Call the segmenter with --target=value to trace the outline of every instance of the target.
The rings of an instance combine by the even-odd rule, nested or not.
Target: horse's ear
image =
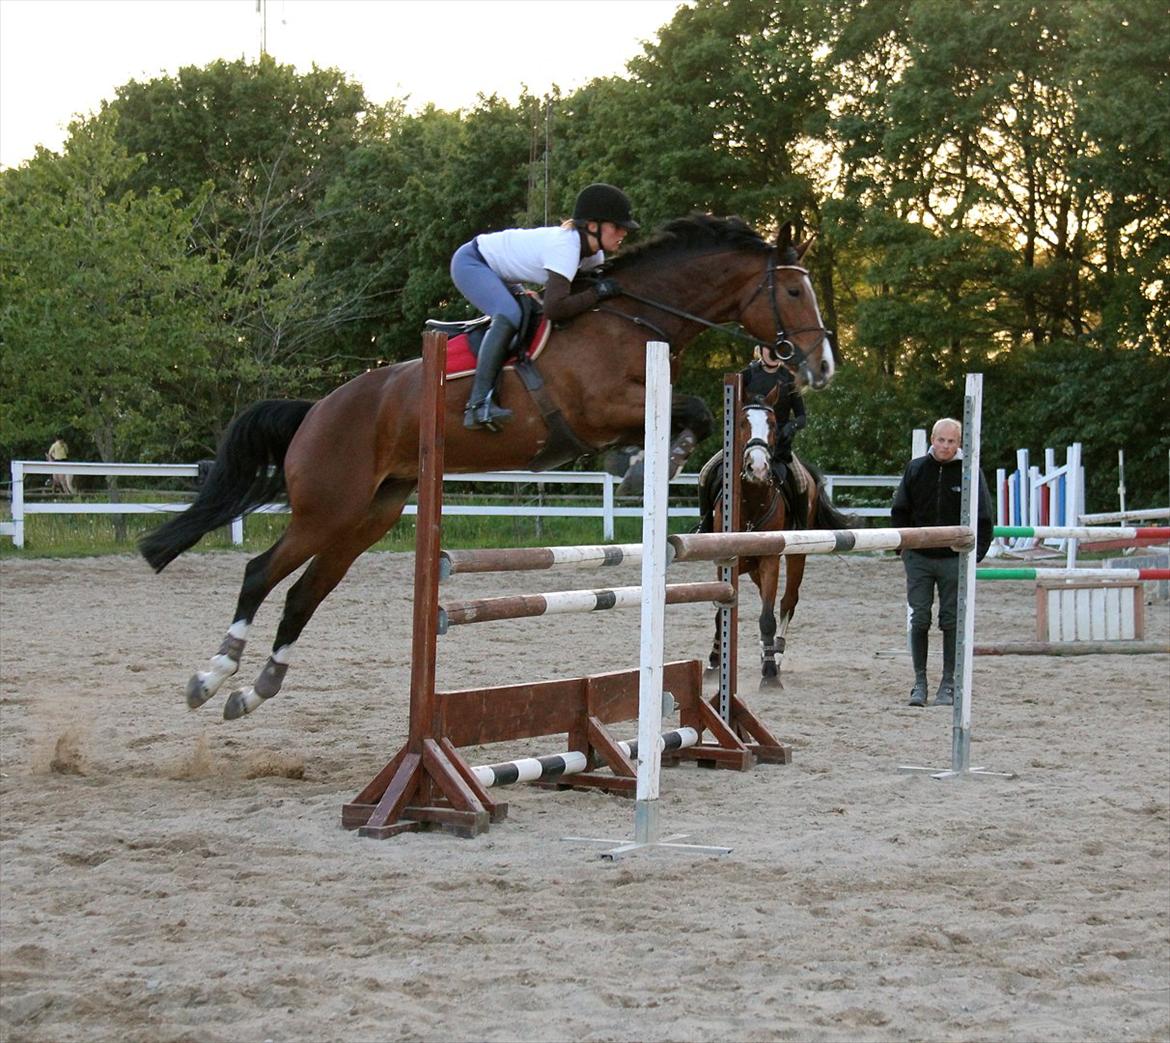
[[[781,254],[791,248],[792,244],[793,227],[791,222],[785,222],[781,227],[777,235],[776,242],[777,248]]]
[[[796,247],[796,256],[798,260],[801,260],[813,242],[816,237],[816,233],[814,233]]]

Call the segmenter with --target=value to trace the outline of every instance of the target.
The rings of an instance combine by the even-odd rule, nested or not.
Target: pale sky
[[[37,144],[59,152],[71,119],[95,112],[124,82],[174,74],[184,65],[203,66],[219,58],[256,60],[265,27],[268,54],[305,72],[312,65],[340,68],[375,104],[405,97],[412,112],[431,102],[444,109],[474,108],[479,92],[515,101],[524,87],[539,96],[555,84],[567,92],[598,76],[624,74],[626,63],[669,22],[684,0],[263,0],[264,16],[258,10],[262,0],[0,0],[0,169],[31,159]]]

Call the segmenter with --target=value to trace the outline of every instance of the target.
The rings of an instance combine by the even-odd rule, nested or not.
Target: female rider
[[[458,290],[492,320],[479,348],[474,379],[464,417],[464,427],[494,430],[511,419],[512,412],[495,404],[492,399],[497,379],[513,336],[521,323],[521,310],[510,285],[523,282],[544,287],[543,312],[552,322],[571,318],[622,292],[613,279],[600,279],[594,286],[572,294],[572,283],[577,273],[597,269],[607,254],[619,248],[628,231],[640,227],[632,218],[630,201],[624,192],[609,184],[595,183],[583,188],[576,198],[572,218],[557,226],[529,229],[516,228],[478,235],[455,251],[449,271]]]

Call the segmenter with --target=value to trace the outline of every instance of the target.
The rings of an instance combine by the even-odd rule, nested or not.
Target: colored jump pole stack
[[[959,680],[953,711],[951,768],[943,771],[919,766],[900,766],[899,771],[910,773],[926,773],[937,779],[980,777],[1012,778],[1014,773],[991,772],[982,767],[970,768],[971,713],[976,581],[976,549],[973,540],[960,552],[956,655],[956,670]],[[964,406],[962,491],[960,517],[970,533],[975,534],[978,524],[978,483],[982,406],[982,374],[968,374],[966,378]]]

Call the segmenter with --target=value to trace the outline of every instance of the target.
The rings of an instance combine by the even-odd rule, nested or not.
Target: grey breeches
[[[934,597],[937,588],[939,603],[938,621],[941,629],[946,630],[956,628],[959,572],[959,559],[958,555],[938,558],[927,556],[913,550],[904,550],[901,555],[906,574],[908,603],[911,611],[911,629],[930,630]]]
[[[503,315],[515,329],[521,325],[521,309],[507,284],[486,264],[473,240],[460,247],[453,256],[450,267],[452,280],[461,293],[484,314],[492,316]]]

